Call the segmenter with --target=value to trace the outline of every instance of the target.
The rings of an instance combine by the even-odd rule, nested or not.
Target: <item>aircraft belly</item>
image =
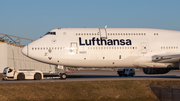
[[[121,68],[130,67],[134,67],[133,62],[135,59],[131,57],[130,59],[130,57],[128,58],[120,60],[118,58],[117,60],[111,59],[108,60],[104,59],[105,60],[101,59],[90,59],[86,58],[80,59],[68,59],[68,64],[66,64],[70,66],[81,67],[118,67],[116,68],[120,67],[118,68],[123,67]]]

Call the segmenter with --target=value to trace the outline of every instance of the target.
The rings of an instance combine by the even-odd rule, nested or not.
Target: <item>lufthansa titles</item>
[[[94,44],[99,45],[132,45],[132,43],[130,39],[105,39],[99,38],[101,39],[93,37],[92,39],[85,39],[85,41],[82,41],[81,37],[79,37],[79,45],[82,46],[88,45],[86,46],[92,45],[96,45]]]

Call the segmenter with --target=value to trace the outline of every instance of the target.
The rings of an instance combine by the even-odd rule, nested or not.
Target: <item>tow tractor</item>
[[[10,80],[8,79],[21,80],[30,79],[39,80],[43,79],[43,73],[40,71],[32,69],[21,69],[17,71],[16,72],[15,68],[10,67],[6,67],[3,72],[3,75],[2,80]]]

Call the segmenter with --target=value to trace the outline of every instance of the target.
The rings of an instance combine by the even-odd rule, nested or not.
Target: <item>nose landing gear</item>
[[[59,77],[60,75],[60,79],[65,80],[67,77],[68,76],[64,73],[60,73]]]
[[[60,79],[64,80],[68,77],[67,76],[64,69],[66,67],[59,65],[57,66],[58,72]]]

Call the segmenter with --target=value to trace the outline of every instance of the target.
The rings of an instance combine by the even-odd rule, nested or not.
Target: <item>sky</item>
[[[71,28],[82,27],[80,28],[87,27],[95,28],[98,27],[105,27],[106,25],[110,28],[114,27],[119,28],[156,28],[161,29],[180,30],[180,0],[0,0],[0,33],[2,33],[32,39],[34,40],[39,38],[49,31],[56,28],[62,28],[71,27]]]

